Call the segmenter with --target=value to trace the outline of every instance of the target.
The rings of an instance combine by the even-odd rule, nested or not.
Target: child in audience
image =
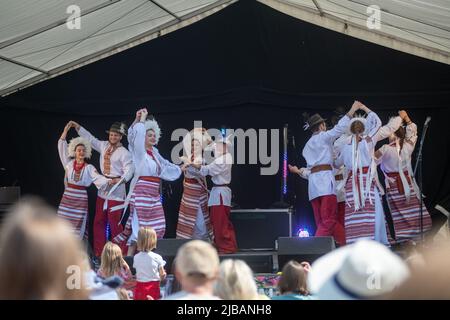
[[[101,264],[99,269],[97,275],[103,278],[107,278],[115,275],[121,277],[125,281],[130,281],[132,278],[132,274],[128,265],[124,259],[122,255],[122,250],[118,245],[111,242],[107,242],[103,248],[101,256]]]
[[[137,243],[137,250],[140,252],[134,256],[133,266],[136,270],[136,281],[137,281],[134,293],[134,300],[147,300],[152,299],[156,300],[160,299],[160,282],[166,277],[166,273],[164,267],[166,263],[160,255],[151,251],[156,248],[157,240],[157,235],[154,229],[149,227],[139,228]]]
[[[271,298],[274,300],[308,300],[312,299],[307,287],[307,276],[310,269],[310,265],[306,262],[300,263],[292,260],[287,263],[283,268],[281,277],[278,286],[281,295]]]

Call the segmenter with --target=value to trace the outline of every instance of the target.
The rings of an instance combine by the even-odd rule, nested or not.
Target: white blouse
[[[381,154],[377,161],[380,161],[380,166],[383,171],[387,173],[395,172],[399,172],[401,166],[402,171],[407,171],[409,165],[410,167],[412,153],[413,153],[417,139],[417,128],[416,124],[412,123],[406,126],[406,134],[404,142],[403,147],[400,152],[400,157],[395,143],[385,144],[377,150]]]
[[[218,157],[211,163],[207,165],[201,166],[200,171],[200,175],[205,176],[210,175],[212,182],[216,185],[230,184],[231,180],[231,173],[233,160],[230,153],[226,153]],[[226,206],[231,206],[232,193],[229,187],[224,186],[222,187],[213,187],[210,193],[208,202],[208,206],[212,206],[221,205],[220,198],[222,196],[222,204]]]
[[[69,157],[68,149],[68,145],[66,141],[59,139],[58,144],[58,150],[61,162],[65,170],[66,174],[65,181],[71,184],[79,186],[88,187],[93,183],[99,189],[105,189],[108,185],[108,179],[98,173],[94,166],[90,164],[86,164],[81,171],[79,180],[75,181],[74,176],[75,178],[74,162],[75,160]]]
[[[115,189],[109,197],[109,199],[119,201],[124,200],[126,193],[125,183],[129,181],[132,177],[134,172],[134,167],[131,154],[124,146],[120,146],[111,154],[110,163],[111,163],[109,177],[119,177],[124,179],[124,182]],[[100,153],[100,168],[102,173],[104,173],[104,156],[110,145],[109,141],[101,141],[96,138],[88,131],[81,126],[78,132],[80,136],[90,141],[93,149]],[[100,191],[98,195],[102,198],[106,198],[109,193]]]
[[[330,130],[313,134],[306,144],[302,152],[302,154],[306,161],[308,170],[317,165],[330,164],[332,167],[333,163],[333,142],[347,130],[350,119],[347,115],[340,119],[337,125]],[[308,178],[308,185],[309,201],[320,196],[336,194],[334,176],[332,170],[327,170],[310,174]]]
[[[392,118],[386,126],[381,126],[381,121],[375,112],[370,112],[365,123],[368,127],[368,134],[362,137],[362,140],[357,144],[358,152],[362,167],[367,167],[371,165],[374,152],[374,148],[377,142],[388,137],[396,131],[400,127],[402,120],[400,117]],[[346,143],[342,143],[339,153],[335,162],[335,166],[339,167],[343,165],[350,171],[353,169],[352,148],[351,135],[347,139]]]
[[[128,133],[129,149],[132,155],[135,166],[135,176],[151,176],[158,177],[164,180],[173,181],[179,178],[182,172],[179,166],[176,165],[163,158],[156,147],[152,147],[153,154],[156,160],[156,161],[149,155],[147,153],[145,146],[145,138],[146,132],[144,123],[138,122],[129,128]]]

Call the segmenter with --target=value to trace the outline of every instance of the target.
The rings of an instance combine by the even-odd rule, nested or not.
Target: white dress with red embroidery
[[[342,144],[339,155],[335,162],[335,167],[341,167],[343,164],[348,171],[348,177],[345,182],[346,199],[345,214],[345,223],[346,243],[349,244],[359,239],[371,239],[388,245],[386,223],[381,198],[381,190],[377,187],[376,174],[376,164],[374,160],[374,147],[378,141],[384,139],[397,130],[401,123],[401,119],[398,117],[392,120],[386,125],[381,128],[381,120],[374,112],[370,112],[366,118],[367,133],[358,143],[352,135],[346,143]]]
[[[160,188],[160,183],[161,179],[171,181],[178,179],[181,174],[180,167],[171,163],[162,157],[156,147],[152,147],[152,151],[147,151],[145,147],[145,139],[146,131],[144,123],[138,122],[129,128],[128,133],[129,149],[132,155],[135,166],[135,174],[130,186],[129,196],[130,212],[124,231],[113,239],[114,243],[123,244],[126,240],[128,245],[136,241],[139,227],[152,227],[156,232],[158,238],[163,238],[165,231],[165,217],[161,201]]]
[[[385,175],[386,191],[387,199],[393,220],[396,240],[397,243],[420,238],[421,232],[420,203],[419,199],[420,195],[418,187],[415,181],[411,166],[411,156],[414,150],[417,139],[417,126],[413,123],[406,126],[406,134],[402,148],[397,140],[385,145],[378,149],[380,166]],[[424,204],[422,208],[423,220],[423,231],[426,232],[431,229],[431,218]]]
[[[100,189],[106,188],[108,184],[108,179],[98,173],[93,165],[85,163],[81,165],[77,165],[75,160],[70,158],[68,152],[68,146],[66,140],[58,140],[58,150],[61,162],[65,170],[65,190],[58,208],[58,216],[66,220],[71,224],[74,234],[81,238],[87,238],[88,198],[86,188],[93,183]]]

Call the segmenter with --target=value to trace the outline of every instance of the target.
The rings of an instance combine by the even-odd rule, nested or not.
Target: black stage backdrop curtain
[[[131,123],[136,109],[146,106],[159,122],[163,133],[158,149],[168,159],[175,142],[170,141],[171,131],[177,128],[192,128],[194,120],[202,120],[205,127],[254,128],[282,129],[285,124],[289,125],[289,162],[304,165],[301,150],[309,135],[302,130],[302,112],[319,112],[329,119],[337,106],[349,107],[356,98],[377,112],[385,122],[401,108],[406,109],[420,129],[427,115],[432,117],[424,149],[424,190],[429,208],[450,193],[450,137],[449,133],[450,103],[450,66],[409,55],[356,39],[292,18],[254,1],[239,1],[218,13],[188,27],[0,99],[2,149],[0,166],[8,170],[0,172],[3,185],[18,184],[25,194],[37,194],[57,206],[63,191],[63,171],[57,152],[57,140],[67,120],[78,121],[99,138],[106,138],[105,131],[113,121],[122,120]],[[279,199],[281,175],[259,176],[260,165],[234,165],[233,170],[233,200],[243,208],[266,208]],[[307,198],[307,183],[290,175],[288,200],[296,205],[295,225],[306,225],[314,229],[310,205]],[[182,188],[181,179],[172,183],[164,183],[164,190],[168,237],[174,237]],[[91,220],[94,212],[95,188],[91,187],[90,208]],[[98,156],[95,152],[91,162],[98,168]]]

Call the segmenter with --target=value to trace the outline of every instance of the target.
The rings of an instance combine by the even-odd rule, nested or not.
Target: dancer
[[[155,146],[158,142],[160,137],[160,129],[158,124],[154,119],[150,120],[146,120],[148,112],[145,108],[137,111],[135,120],[128,131],[129,149],[132,155],[135,166],[135,172],[134,177],[130,186],[129,195],[124,205],[126,207],[130,202],[130,215],[125,226],[125,230],[112,240],[118,244],[123,244],[127,239],[128,251],[128,256],[133,255],[136,249],[136,244],[139,228],[144,227],[152,227],[155,231],[158,238],[163,238],[165,231],[166,223],[160,195],[160,185],[161,179],[172,181],[178,179],[181,174],[181,168],[171,163],[161,156]]]
[[[182,157],[181,159],[185,164],[183,168],[185,178],[183,182],[183,193],[180,206],[177,228],[177,238],[194,239],[198,239],[208,241],[212,240],[212,229],[208,211],[208,191],[205,177],[201,176],[198,170],[188,165],[193,163],[198,164],[205,164],[203,157],[203,151],[205,147],[211,143],[211,138],[204,128],[195,128],[185,137],[184,142],[190,144],[190,158]]]
[[[377,184],[376,175],[376,164],[374,160],[374,148],[377,142],[387,137],[399,128],[402,118],[398,117],[389,122],[386,126],[381,127],[381,121],[377,115],[363,104],[360,104],[360,109],[366,112],[367,118],[359,117],[354,117],[350,122],[348,130],[351,137],[347,143],[342,144],[339,156],[334,163],[338,167],[344,165],[348,171],[348,177],[345,183],[346,198],[345,215],[345,225],[346,243],[349,244],[359,239],[364,238],[375,240],[388,245],[385,219],[381,199],[381,190]]]
[[[230,220],[231,199],[232,195],[230,187],[231,179],[231,173],[233,158],[227,149],[232,145],[228,138],[221,137],[213,144],[215,158],[213,162],[207,165],[203,165],[194,163],[190,165],[197,168],[202,176],[211,176],[211,179],[214,184],[209,196],[208,205],[210,209],[210,218],[212,225],[215,245],[219,253],[234,253],[238,250],[234,228]]]
[[[94,183],[98,189],[103,190],[107,187],[111,180],[99,174],[93,165],[86,163],[86,159],[90,159],[92,151],[90,141],[80,137],[71,140],[69,145],[67,145],[66,138],[68,132],[73,124],[69,122],[65,127],[61,136],[58,142],[58,150],[61,161],[65,170],[65,190],[58,208],[58,216],[62,217],[70,222],[74,233],[81,239],[87,239],[88,196],[85,189]]]
[[[335,186],[335,181],[333,173],[333,142],[344,133],[354,113],[362,105],[355,100],[351,108],[345,116],[341,118],[335,127],[327,131],[325,121],[319,114],[315,114],[308,119],[304,129],[311,129],[312,135],[304,147],[302,154],[306,161],[309,174],[308,177],[308,187],[309,199],[312,205],[317,228],[315,236],[333,236],[336,242],[340,245],[345,244],[345,235],[344,228],[339,222],[337,216],[337,202]],[[294,173],[301,174],[304,172],[295,166],[289,165],[289,170]]]
[[[111,180],[110,188],[103,190],[99,190],[97,198],[93,232],[94,238],[93,243],[95,256],[98,258],[102,253],[103,248],[107,240],[106,229],[108,224],[110,229],[111,239],[122,232],[123,228],[120,222],[122,212],[119,210],[112,211],[111,208],[124,204],[126,193],[126,189],[125,184],[132,178],[134,170],[131,153],[120,143],[127,130],[125,123],[115,122],[107,132],[108,136],[108,141],[100,141],[84,128],[74,121],[71,121],[72,126],[76,129],[79,135],[90,142],[93,149],[100,153],[100,168],[103,175]],[[121,248],[123,252],[125,248]]]
[[[412,241],[420,239],[421,234],[420,223],[420,191],[415,181],[411,165],[411,157],[414,150],[417,139],[417,126],[410,119],[406,111],[403,110],[398,113],[406,125],[406,128],[401,126],[389,138],[389,143],[384,145],[376,151],[376,157],[385,176],[386,190],[387,199],[393,220],[396,239],[397,243]],[[426,232],[431,229],[431,218],[424,204],[422,208],[423,220],[423,231]]]

